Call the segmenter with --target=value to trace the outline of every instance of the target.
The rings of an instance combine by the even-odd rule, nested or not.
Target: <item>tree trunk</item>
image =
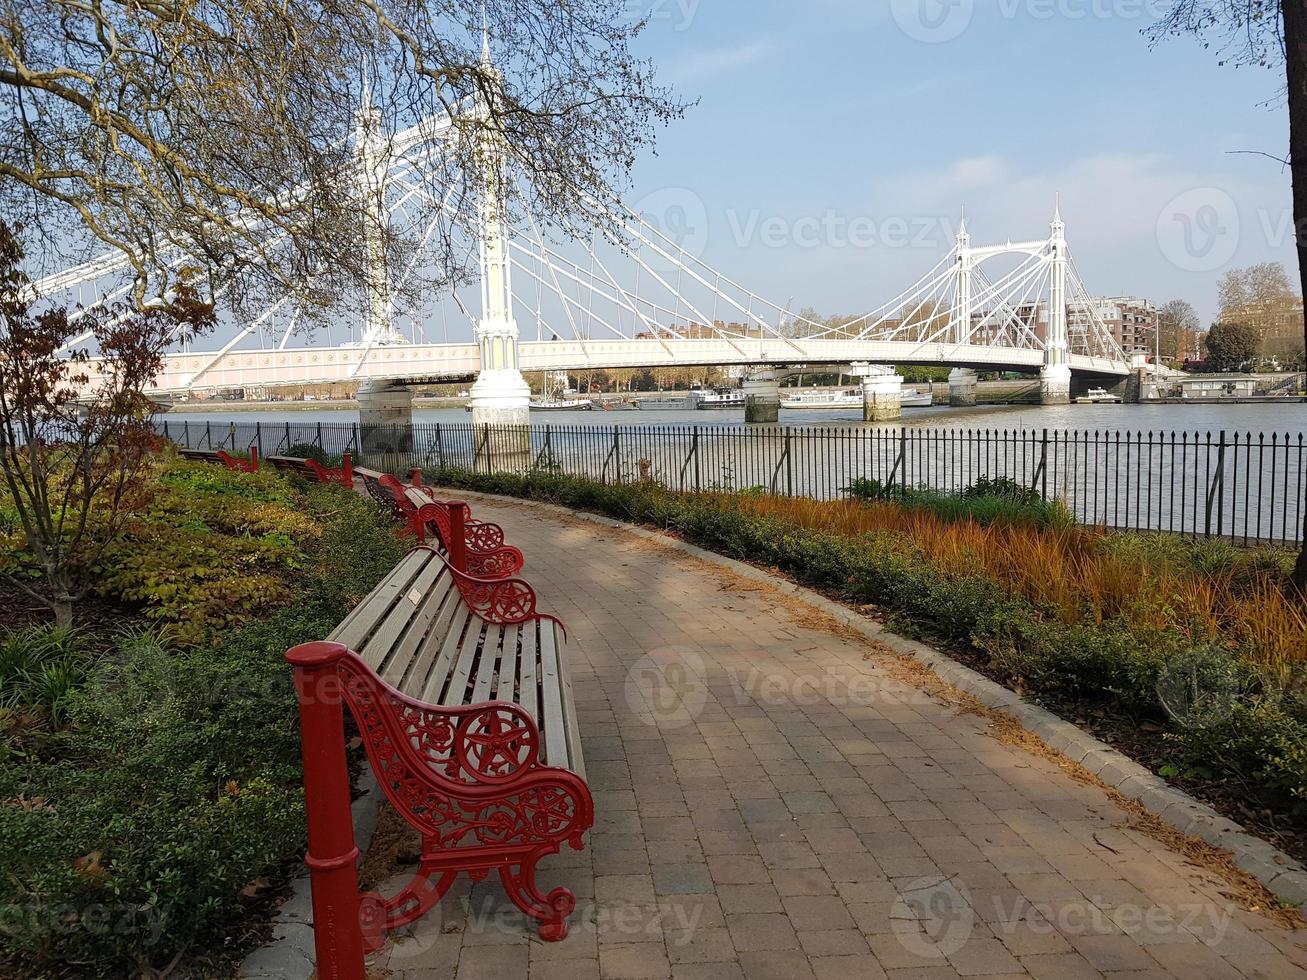
[[[51,601],[50,606],[54,614],[56,626],[63,628],[72,628],[74,621],[74,610],[73,603],[66,599],[56,599]]]
[[[1281,0],[1286,60],[1288,105],[1290,128],[1290,156],[1293,190],[1293,212],[1302,293],[1307,298],[1307,6],[1300,0]],[[1292,582],[1301,596],[1307,596],[1307,499],[1304,500],[1303,544],[1292,577]],[[1304,342],[1307,346],[1307,315],[1304,319]]]

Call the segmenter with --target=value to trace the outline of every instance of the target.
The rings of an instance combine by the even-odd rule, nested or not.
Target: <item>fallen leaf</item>
[[[102,851],[96,850],[74,860],[73,865],[76,871],[89,878],[100,879],[106,876],[108,872],[102,865]]]

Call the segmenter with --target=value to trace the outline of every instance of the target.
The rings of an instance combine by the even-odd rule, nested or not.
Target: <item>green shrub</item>
[[[342,509],[356,515],[371,514],[375,507],[319,484],[289,480],[275,473],[240,474],[211,464],[169,461],[159,467],[157,492],[126,521],[125,533],[106,550],[99,569],[99,594],[138,607],[149,620],[170,627],[170,638],[177,643],[200,643],[210,630],[228,628],[260,616],[286,601],[293,592],[307,552],[323,534],[324,522],[342,518]]]
[[[961,497],[968,500],[989,498],[1009,501],[1024,506],[1033,506],[1043,503],[1043,498],[1039,492],[1008,477],[982,477],[961,492]]]
[[[285,451],[284,455],[291,458],[312,459],[324,466],[335,467],[341,465],[341,457],[329,455],[321,446],[313,443],[297,443],[292,445]]]
[[[982,478],[959,493],[951,493],[926,487],[912,488],[868,478],[854,478],[844,490],[851,498],[871,502],[892,502],[906,508],[928,511],[949,520],[972,520],[984,525],[1000,522],[1015,523],[1023,522],[1045,527],[1066,526],[1074,522],[1069,511],[1057,501],[1045,501],[1039,492],[1007,477]]]
[[[294,644],[323,638],[399,559],[402,549],[389,522],[360,497],[338,488],[322,487],[305,501],[323,524],[277,606],[242,628],[216,633],[202,646],[177,647],[155,632],[127,633],[91,675],[65,698],[67,724],[58,730],[30,729],[9,733],[0,777],[0,837],[5,843],[5,875],[0,878],[0,906],[10,913],[0,927],[0,961],[21,962],[30,973],[122,976],[164,967],[184,950],[223,950],[226,935],[243,916],[241,890],[300,853],[304,837],[297,708],[284,651]]]

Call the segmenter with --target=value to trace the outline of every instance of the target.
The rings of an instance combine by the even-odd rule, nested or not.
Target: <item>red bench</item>
[[[535,592],[522,579],[483,579],[460,573],[434,548],[419,547],[410,552],[326,640],[287,651],[300,700],[313,900],[318,975],[363,980],[363,954],[378,947],[387,931],[414,921],[442,899],[461,872],[477,881],[496,871],[510,900],[538,923],[542,940],[563,940],[576,897],[564,887],[544,893],[534,880],[537,862],[566,844],[579,849],[594,817],[564,649],[565,633],[557,619],[537,613]],[[398,813],[421,833],[422,851],[415,876],[394,898],[359,894],[343,727],[343,704],[353,712],[378,783]]]

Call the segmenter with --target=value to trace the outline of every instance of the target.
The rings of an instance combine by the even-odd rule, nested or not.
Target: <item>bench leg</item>
[[[575,908],[575,896],[570,890],[560,887],[553,890],[547,895],[541,892],[535,880],[535,868],[538,856],[519,863],[516,871],[509,865],[501,866],[499,870],[504,889],[514,904],[526,914],[541,921],[539,931],[542,941],[555,942],[565,939],[568,933],[567,918]]]
[[[382,946],[386,933],[415,921],[437,904],[449,890],[457,877],[458,871],[445,871],[433,882],[433,869],[422,867],[404,888],[391,899],[386,899],[376,892],[363,894],[360,901],[360,914],[365,952],[369,954]]]

